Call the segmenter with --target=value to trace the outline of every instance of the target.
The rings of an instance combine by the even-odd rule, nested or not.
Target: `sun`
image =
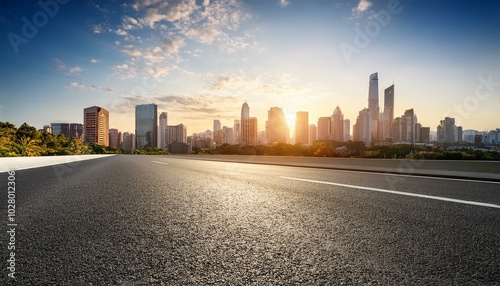
[[[285,115],[287,122],[288,126],[290,129],[294,129],[295,125],[296,114],[292,113],[289,113],[285,114]]]

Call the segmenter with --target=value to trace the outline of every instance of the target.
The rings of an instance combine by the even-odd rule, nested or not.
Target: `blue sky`
[[[369,74],[379,72],[380,107],[383,107],[383,89],[395,83],[395,115],[400,116],[406,109],[413,108],[423,126],[429,126],[433,131],[444,116],[451,116],[466,129],[490,130],[500,126],[500,1],[386,1],[358,0],[343,1],[325,0],[267,0],[245,1],[236,0],[110,1],[42,0],[42,6],[36,1],[0,1],[0,121],[8,121],[18,126],[25,122],[38,128],[53,122],[83,122],[83,108],[96,105],[110,110],[110,127],[134,133],[134,105],[155,102],[161,111],[169,112],[169,124],[187,124],[189,134],[211,129],[213,119],[220,119],[223,125],[231,126],[239,116],[242,103],[248,101],[251,116],[258,117],[260,130],[264,129],[268,108],[275,106],[282,107],[290,119],[299,111],[309,111],[309,122],[316,123],[319,116],[330,116],[338,104],[352,125],[359,111],[367,106]]]

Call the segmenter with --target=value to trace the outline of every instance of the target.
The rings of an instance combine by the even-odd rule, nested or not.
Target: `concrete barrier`
[[[348,170],[412,175],[475,179],[484,180],[500,181],[500,161],[477,161],[455,160],[418,160],[396,159],[374,159],[352,158],[316,157],[274,156],[239,155],[172,155],[168,157],[201,160],[208,160],[230,162],[287,166]]]

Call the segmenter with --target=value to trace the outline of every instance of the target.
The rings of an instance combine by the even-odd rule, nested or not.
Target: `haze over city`
[[[52,122],[83,122],[83,108],[98,105],[110,111],[110,126],[120,130],[134,132],[134,109],[137,104],[156,103],[159,111],[169,112],[169,122],[187,125],[189,134],[211,129],[213,119],[220,119],[224,126],[239,118],[242,103],[248,101],[252,116],[258,117],[259,130],[264,130],[268,109],[274,106],[282,107],[292,128],[296,111],[308,111],[311,124],[321,116],[330,116],[337,105],[341,107],[344,117],[354,122],[359,111],[367,106],[369,74],[379,72],[379,93],[394,83],[396,91],[394,114],[399,117],[407,109],[413,108],[421,124],[434,130],[445,116],[456,117],[456,123],[466,129],[488,130],[498,128],[500,99],[500,17],[499,2],[447,1],[300,1],[296,0],[266,1],[201,1],[188,0],[184,1],[128,1],[116,3],[101,2],[60,1],[51,6],[42,6],[35,2],[4,2],[0,3],[1,40],[0,101],[0,121],[8,121],[18,126],[26,122],[39,128]],[[482,94],[489,92],[490,96],[478,96],[478,85]]]

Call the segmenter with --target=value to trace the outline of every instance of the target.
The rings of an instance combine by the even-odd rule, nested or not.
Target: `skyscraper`
[[[372,139],[379,140],[378,135],[379,107],[379,103],[378,80],[378,73],[374,73],[370,75],[369,85],[368,104],[368,109],[370,109],[372,120],[372,126],[371,130],[372,134],[371,135]]]
[[[123,138],[122,140],[122,136],[121,132],[117,131],[119,130],[115,128],[110,128],[109,131],[109,146],[112,147],[119,149],[121,145]]]
[[[346,119],[343,121],[344,127],[343,141],[346,142],[350,140],[350,120],[348,119]]]
[[[241,145],[257,145],[258,141],[257,117],[250,117],[249,109],[249,105],[245,102],[242,106],[241,113]]]
[[[308,139],[309,131],[308,112],[304,112],[302,111],[296,113],[295,124],[295,143],[306,144],[308,144],[309,138]]]
[[[186,126],[182,124],[178,124],[180,125],[175,125],[167,126],[166,139],[166,145],[168,148],[169,144],[176,143],[187,143],[187,126]]]
[[[355,124],[353,127],[353,137],[354,141],[363,141],[367,147],[368,146],[371,145],[372,139],[372,130],[373,124],[372,115],[370,109],[364,109],[360,111]]]
[[[384,106],[383,129],[383,138],[379,138],[382,139],[388,139],[392,137],[391,131],[392,129],[392,124],[394,120],[394,85],[392,85],[384,90]]]
[[[331,117],[331,130],[330,134],[331,136],[331,140],[340,142],[344,141],[344,117],[341,110],[339,106],[337,106],[334,111],[332,116]]]
[[[135,136],[133,133],[125,132],[123,134],[123,142],[121,148],[122,149],[127,152],[130,152],[136,149],[136,141]]]
[[[159,133],[158,148],[165,149],[167,149],[167,146],[166,142],[167,138],[166,137],[167,133],[168,119],[168,113],[166,112],[162,112],[159,117]]]
[[[379,102],[378,81],[378,73],[374,73],[370,75],[369,88],[368,103],[368,107],[370,110],[372,114],[372,120],[378,119],[379,106]]]
[[[316,125],[312,124],[310,124],[309,127],[309,145],[313,145],[316,140],[317,140],[317,129]]]
[[[250,117],[248,118],[242,118],[241,126],[242,134],[242,145],[257,145],[258,143],[258,135],[257,122],[257,118],[255,117]]]
[[[453,143],[455,139],[458,136],[455,136],[456,129],[455,122],[455,118],[445,117],[445,119],[440,121],[440,125],[438,128],[438,141],[441,143]]]
[[[321,117],[318,119],[317,128],[317,140],[323,141],[330,140],[331,124],[331,118],[329,117]]]
[[[249,106],[246,101],[242,106],[241,112],[241,116],[242,120],[244,118],[248,118],[250,117],[249,112]]]
[[[109,146],[109,112],[103,108],[96,106],[92,106],[84,109],[84,142],[88,143],[92,143],[100,145]]]
[[[234,120],[234,130],[235,144],[241,144],[241,120]]]
[[[158,127],[157,104],[144,104],[142,105],[137,105],[135,112],[136,117],[135,120],[136,148],[140,149],[147,147],[157,147],[157,133]]]
[[[287,143],[289,136],[289,131],[286,119],[282,109],[278,107],[272,107],[268,112],[268,119],[266,123],[266,134],[269,145],[277,142],[282,143]]]
[[[214,132],[222,129],[222,126],[220,120],[216,119],[214,120],[213,121],[213,130]]]
[[[413,109],[407,109],[401,119],[401,142],[413,143],[416,142],[416,135],[415,126],[418,122],[417,123],[417,118],[415,114]]]

